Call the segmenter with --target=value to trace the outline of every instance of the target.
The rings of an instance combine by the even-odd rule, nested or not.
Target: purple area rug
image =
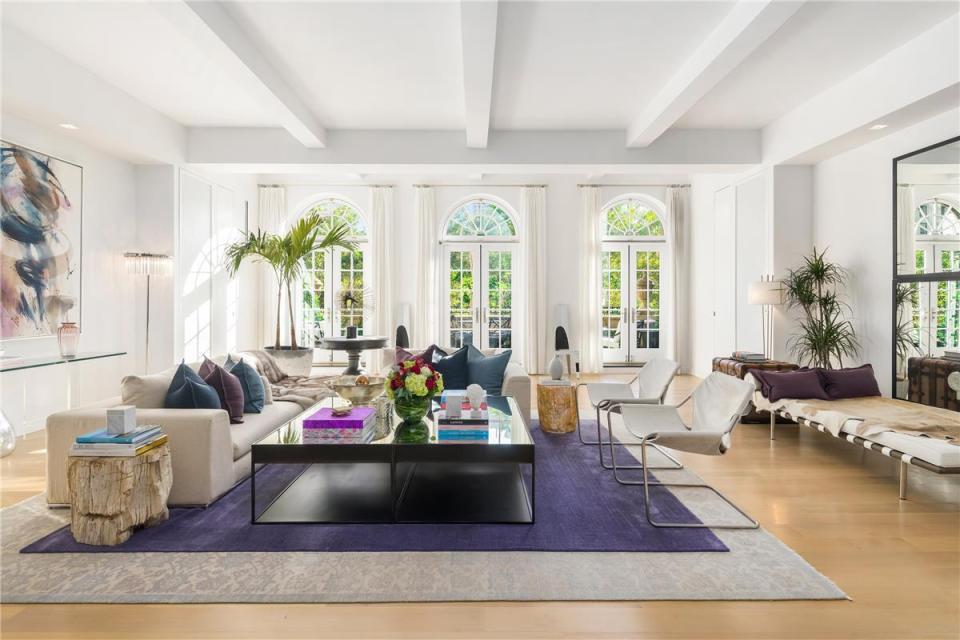
[[[611,472],[599,466],[596,447],[580,445],[575,433],[559,435],[541,433],[535,420],[532,431],[536,444],[536,524],[483,525],[479,524],[250,524],[249,478],[207,508],[173,508],[169,520],[155,527],[140,530],[126,542],[114,547],[94,547],[75,542],[67,526],[23,548],[24,553],[220,552],[301,551],[374,552],[425,551],[589,551],[668,552],[729,551],[709,529],[666,529],[649,526],[643,515],[642,487],[618,485]],[[665,489],[655,489],[655,518],[677,522],[698,522],[694,515]],[[283,469],[268,465],[257,472],[257,485],[279,480]]]

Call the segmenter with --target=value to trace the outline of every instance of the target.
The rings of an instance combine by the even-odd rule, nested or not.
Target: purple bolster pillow
[[[820,377],[821,383],[829,398],[834,400],[847,398],[881,396],[872,365],[866,364],[855,368],[833,369],[818,369],[817,372]]]
[[[807,369],[788,371],[774,371],[750,370],[751,374],[759,381],[762,395],[770,401],[774,402],[784,398],[799,399],[820,399],[827,400],[831,399],[821,384],[821,380],[816,370]]]

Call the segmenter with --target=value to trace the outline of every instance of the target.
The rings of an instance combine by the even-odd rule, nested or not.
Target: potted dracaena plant
[[[313,354],[312,344],[302,347],[298,344],[293,299],[292,286],[302,275],[304,259],[314,251],[331,249],[337,247],[350,251],[356,251],[356,245],[348,239],[349,229],[346,224],[336,224],[324,233],[325,217],[317,213],[311,213],[297,221],[285,234],[280,235],[259,230],[247,233],[243,239],[229,245],[225,249],[226,266],[230,276],[234,277],[244,261],[248,259],[267,264],[272,271],[277,283],[275,344],[271,347],[265,347],[277,360],[284,372],[290,375],[309,375]],[[290,346],[281,345],[281,311],[282,295],[285,290],[287,294],[290,334]]]
[[[847,281],[847,273],[844,268],[825,259],[826,250],[819,252],[814,247],[812,255],[805,257],[803,266],[788,271],[788,275],[783,281],[783,290],[788,307],[801,312],[798,330],[788,341],[788,347],[801,364],[830,369],[835,365],[843,366],[843,359],[857,356],[860,347],[853,325],[846,316],[850,309],[840,297],[840,291]]]

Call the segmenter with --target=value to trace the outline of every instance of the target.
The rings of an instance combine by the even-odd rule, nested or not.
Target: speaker
[[[402,325],[397,327],[396,333],[396,337],[395,346],[403,348],[409,348],[410,345],[408,333],[406,327]]]
[[[556,304],[554,308],[555,340],[555,350],[565,350],[570,349],[569,341],[566,329],[569,325],[569,306],[565,304]]]
[[[562,326],[557,326],[555,330],[555,350],[557,351],[569,349],[569,340],[565,328]]]

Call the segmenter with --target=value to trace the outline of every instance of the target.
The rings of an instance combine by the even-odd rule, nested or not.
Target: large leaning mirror
[[[894,336],[893,352],[895,397],[956,410],[960,409],[956,391],[951,389],[947,382],[950,372],[960,371],[960,136],[897,158],[893,162],[895,259],[893,296]]]

